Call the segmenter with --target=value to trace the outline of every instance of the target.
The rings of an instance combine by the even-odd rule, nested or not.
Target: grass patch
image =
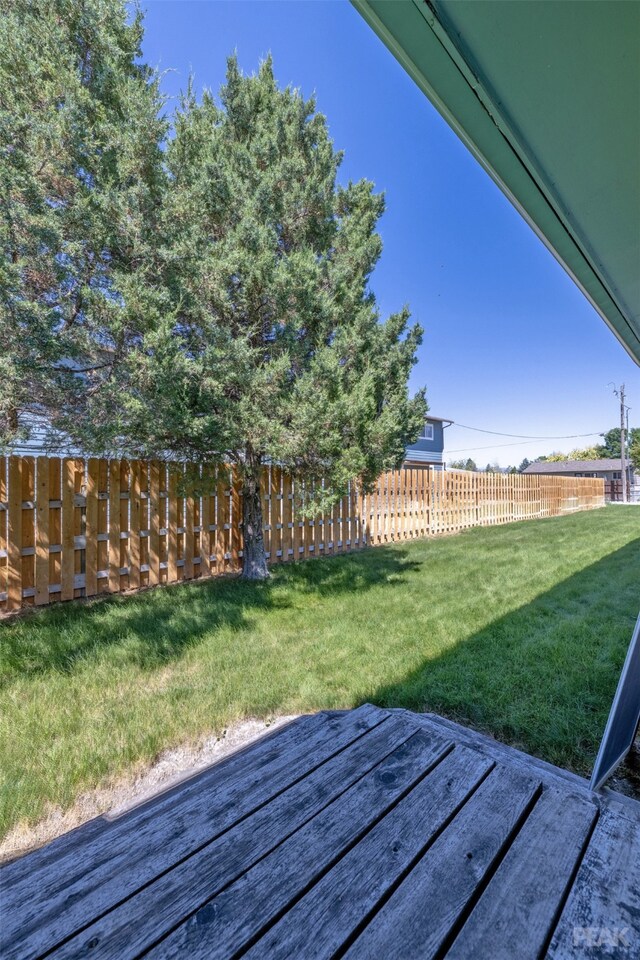
[[[341,557],[278,567],[268,584],[215,580],[84,604],[56,607],[0,625],[1,740],[3,780],[0,795],[0,833],[18,822],[38,820],[50,802],[67,808],[80,792],[177,743],[215,731],[242,717],[353,707],[365,701],[437,712],[487,731],[538,756],[584,774],[593,761],[637,614],[640,573],[640,509],[617,507],[567,517],[472,530],[459,536],[383,547]]]

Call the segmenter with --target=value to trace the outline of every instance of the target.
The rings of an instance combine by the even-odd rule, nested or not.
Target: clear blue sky
[[[619,423],[619,411],[608,381],[626,382],[632,425],[640,425],[640,372],[585,298],[347,0],[146,0],[144,60],[164,71],[163,88],[171,96],[178,95],[193,71],[198,92],[205,86],[217,91],[224,78],[226,57],[236,49],[242,69],[251,73],[270,50],[279,84],[299,86],[305,95],[316,94],[318,109],[326,115],[336,147],[345,151],[341,179],[370,178],[386,195],[387,210],[380,224],[385,250],[371,282],[384,316],[406,302],[426,332],[412,379],[412,388],[426,385],[431,412],[467,425],[519,435],[553,436],[605,430]],[[509,445],[509,439],[475,433],[454,426],[446,431],[446,459],[471,456],[482,466],[496,459],[502,466],[552,451],[592,444],[598,437]]]

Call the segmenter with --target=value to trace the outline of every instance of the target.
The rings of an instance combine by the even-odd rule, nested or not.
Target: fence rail
[[[38,605],[237,571],[241,568],[242,549],[240,485],[231,467],[201,468],[197,483],[185,468],[158,462],[13,456],[0,459],[0,615],[28,605]],[[427,468],[408,468],[383,474],[370,495],[358,495],[355,486],[327,513],[310,520],[300,520],[295,506],[304,500],[306,491],[278,467],[265,467],[262,484],[265,550],[270,563],[341,553],[370,546],[532,518],[555,516],[604,505],[604,485],[601,479],[443,472]]]

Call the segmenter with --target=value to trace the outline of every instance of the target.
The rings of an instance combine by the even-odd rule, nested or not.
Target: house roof
[[[595,460],[577,460],[555,461],[551,462],[547,461],[536,462],[528,465],[523,472],[529,474],[571,473],[576,472],[596,472],[617,471],[621,471],[621,459],[597,459]]]
[[[505,3],[498,0],[405,0],[351,0],[358,10],[570,275],[636,362],[640,363],[640,176],[640,3]]]
[[[427,413],[425,420],[427,421],[438,422],[451,425],[455,422],[450,419],[438,417],[431,414],[432,413]]]

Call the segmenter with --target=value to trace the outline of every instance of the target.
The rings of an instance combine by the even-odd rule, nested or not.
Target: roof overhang
[[[543,3],[525,0],[351,0],[356,7],[586,295],[635,361],[640,364],[640,55],[640,4],[616,0],[576,0],[570,3]]]

